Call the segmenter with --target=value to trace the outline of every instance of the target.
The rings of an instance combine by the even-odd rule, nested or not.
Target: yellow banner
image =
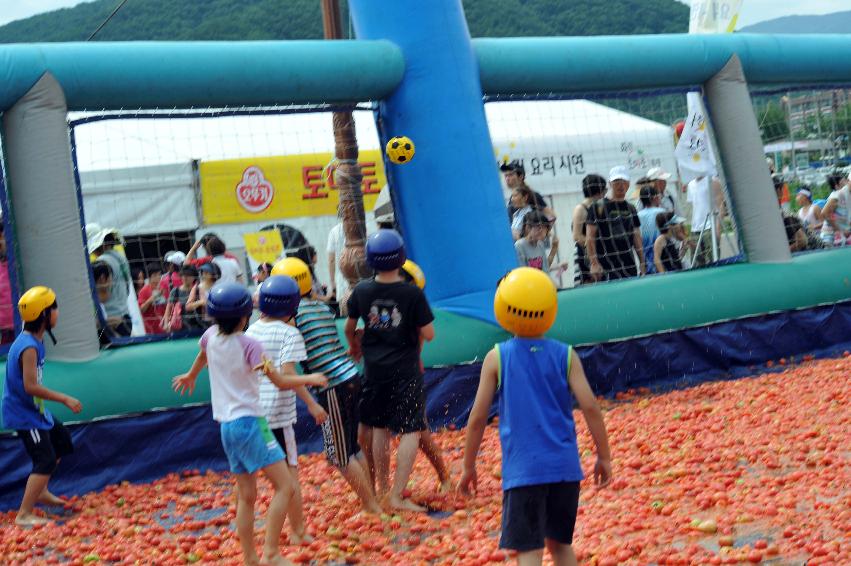
[[[204,224],[217,224],[268,221],[284,218],[336,215],[339,196],[334,179],[334,167],[327,167],[334,157],[330,152],[287,156],[251,158],[200,162],[200,179]],[[363,175],[362,188],[365,210],[371,211],[382,186],[386,183],[380,150],[361,151],[359,162]]]
[[[258,264],[266,262],[271,263],[275,263],[277,259],[284,255],[284,247],[280,232],[277,230],[268,230],[264,231],[243,234],[246,252]]]

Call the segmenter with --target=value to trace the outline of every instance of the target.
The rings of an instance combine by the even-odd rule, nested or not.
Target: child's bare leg
[[[574,553],[571,545],[563,544],[551,539],[545,539],[546,548],[551,554],[555,566],[577,566],[578,562]]]
[[[41,494],[46,490],[50,477],[49,475],[41,474],[31,474],[28,478],[21,504],[15,520],[15,523],[21,526],[29,526],[50,523],[51,520],[33,515],[33,509]]]
[[[279,546],[279,541],[289,504],[294,492],[293,482],[285,461],[280,461],[263,468],[263,472],[272,485],[274,492],[267,509],[264,545],[262,563],[277,566],[291,563],[281,556]]]
[[[442,451],[435,441],[429,429],[427,429],[421,433],[419,443],[419,448],[424,453],[436,472],[440,483],[440,488],[441,492],[446,492],[452,489],[449,472],[442,457]]]
[[[376,474],[373,450],[373,440],[372,427],[363,424],[359,424],[358,433],[358,443],[362,451],[363,456],[366,465],[365,470],[368,475],[368,479],[374,493],[376,490],[375,482]]]
[[[541,566],[543,559],[543,549],[534,550],[518,553],[517,558],[517,562],[518,566]]]
[[[389,500],[390,506],[394,508],[421,512],[426,510],[426,509],[413,503],[409,500],[404,499],[402,494],[406,486],[413,468],[419,444],[420,432],[402,433],[397,453],[397,466],[392,489]]]
[[[375,480],[377,487],[376,494],[381,499],[389,490],[389,471],[390,457],[389,453],[390,443],[390,434],[387,429],[379,428],[372,428],[372,438],[373,454],[375,469]]]
[[[361,464],[360,458],[356,457],[351,457],[346,467],[340,470],[345,479],[359,498],[361,502],[364,512],[372,514],[379,514],[382,512],[366,472]]]
[[[303,512],[303,504],[298,475],[298,466],[288,466],[293,486],[293,494],[290,499],[287,511],[287,515],[290,521],[290,526],[292,533],[289,538],[291,543],[295,545],[300,545],[303,541],[309,543],[313,541],[313,537],[306,533]]]
[[[239,541],[242,548],[245,564],[255,566],[259,563],[259,558],[256,552],[253,535],[254,531],[254,506],[256,498],[256,477],[251,474],[236,474],[237,490],[237,501],[236,528]]]

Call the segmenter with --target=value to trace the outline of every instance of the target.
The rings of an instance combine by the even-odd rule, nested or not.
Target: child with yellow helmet
[[[449,471],[442,457],[442,451],[435,441],[428,427],[421,434],[420,439],[419,448],[427,458],[437,473],[442,492],[451,490],[451,480]],[[407,258],[400,270],[400,274],[407,282],[416,286],[423,291],[426,283],[425,275],[419,265]],[[422,361],[420,361],[421,369],[424,372],[422,365]]]
[[[58,321],[58,309],[55,292],[48,287],[38,286],[30,289],[21,296],[17,306],[25,327],[10,347],[6,365],[6,375],[2,401],[2,422],[4,428],[16,431],[33,463],[32,471],[27,482],[21,504],[16,517],[16,523],[25,527],[51,522],[33,513],[34,504],[39,503],[51,505],[66,505],[66,501],[52,494],[47,488],[51,476],[61,458],[73,452],[73,445],[70,434],[61,422],[53,416],[44,404],[45,400],[62,403],[75,413],[82,411],[82,404],[73,397],[44,387],[42,380],[45,352],[43,340],[45,332],[56,342],[51,331]]]
[[[510,272],[498,285],[494,301],[495,316],[500,325],[515,337],[497,345],[485,356],[476,398],[467,424],[463,474],[458,487],[466,494],[477,486],[476,459],[494,397],[498,397],[500,442],[502,451],[503,514],[500,547],[517,551],[520,564],[541,564],[545,545],[556,564],[576,564],[572,544],[579,497],[579,482],[583,479],[573,417],[573,399],[577,401],[596,444],[598,456],[594,469],[595,483],[601,487],[608,485],[612,475],[610,450],[603,416],[586,378],[580,359],[571,346],[543,337],[555,320],[558,305],[555,286],[544,272],[530,267],[521,267]]]
[[[303,338],[306,352],[306,359],[300,362],[304,372],[320,372],[325,374],[329,381],[326,387],[316,392],[317,401],[329,416],[322,424],[323,442],[326,458],[331,465],[339,470],[358,497],[365,512],[375,514],[382,513],[370,480],[367,459],[358,442],[359,405],[361,386],[361,375],[340,340],[335,320],[336,316],[331,307],[318,298],[309,266],[299,258],[289,257],[279,261],[271,270],[271,276],[286,275],[295,280],[301,296],[294,320]]]

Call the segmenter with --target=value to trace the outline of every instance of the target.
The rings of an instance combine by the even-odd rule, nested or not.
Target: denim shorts
[[[229,462],[231,472],[237,474],[252,474],[265,467],[285,459],[284,453],[270,430],[265,417],[246,416],[221,424],[221,438],[223,447]]]

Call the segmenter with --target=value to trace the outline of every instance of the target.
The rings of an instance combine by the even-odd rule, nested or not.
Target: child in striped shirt
[[[307,356],[301,363],[304,372],[320,372],[327,376],[329,385],[317,392],[318,403],[327,411],[329,417],[322,425],[324,450],[329,463],[339,470],[360,500],[364,512],[374,514],[382,513],[374,492],[366,459],[358,442],[359,414],[358,410],[361,384],[361,375],[340,341],[334,313],[328,305],[316,298],[309,267],[301,259],[291,257],[281,260],[273,269],[271,273],[291,276],[298,284],[301,297],[295,321],[306,342]]]
[[[295,364],[307,358],[304,341],[299,331],[294,325],[294,317],[300,298],[297,284],[291,278],[284,276],[273,276],[264,281],[259,288],[259,309],[262,317],[249,326],[245,334],[262,344],[265,356],[284,375],[296,375]],[[281,390],[265,376],[260,377],[260,402],[272,433],[285,452],[289,470],[294,481],[294,493],[287,510],[291,528],[290,543],[296,545],[314,540],[306,531],[302,507],[302,499],[298,476],[297,460],[298,452],[293,426],[297,420],[296,395],[303,400],[317,424],[322,424],[329,416],[302,385],[294,389]]]

